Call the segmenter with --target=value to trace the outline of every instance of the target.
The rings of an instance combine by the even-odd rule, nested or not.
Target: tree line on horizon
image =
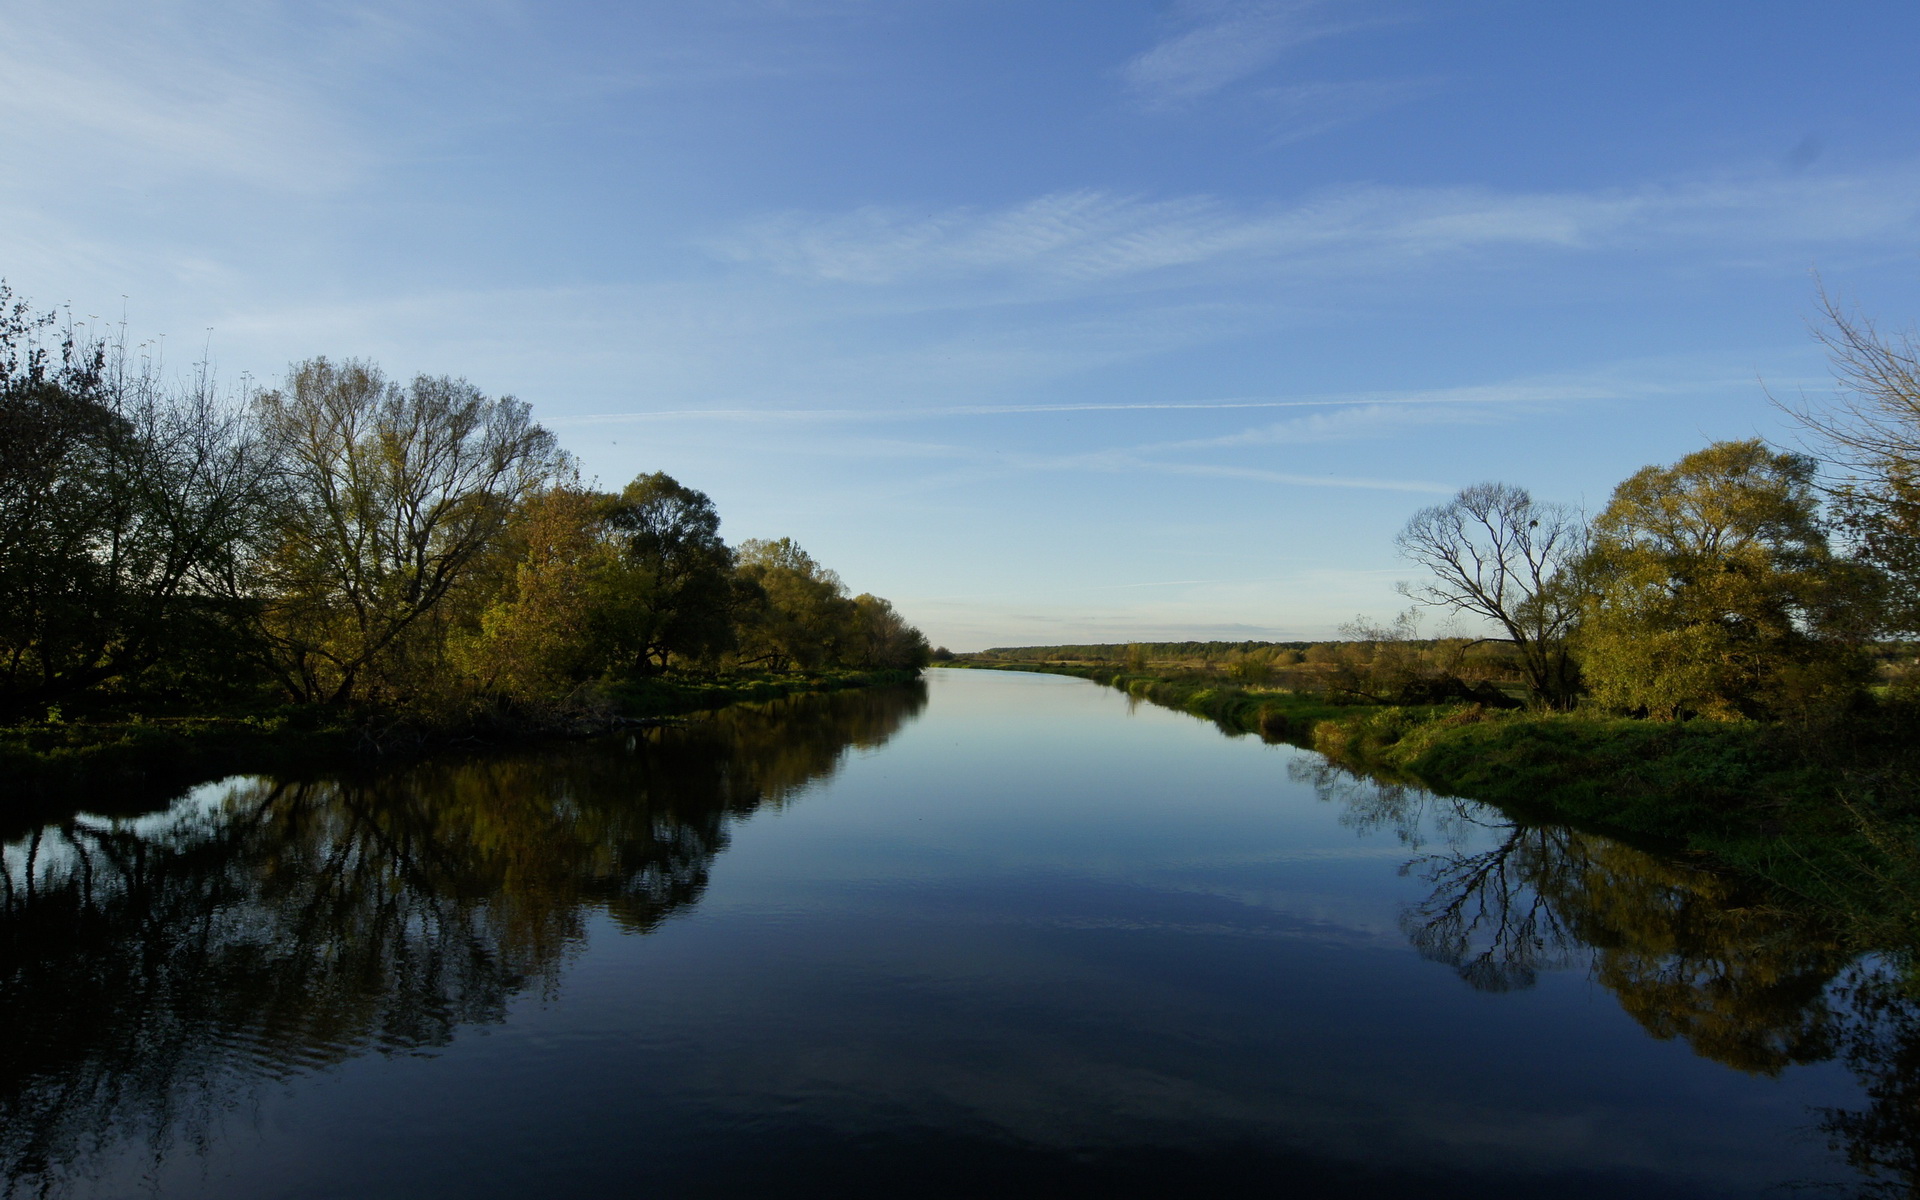
[[[591,487],[526,404],[444,375],[392,381],[370,362],[316,358],[294,365],[280,386],[224,395],[208,369],[169,384],[153,359],[35,312],[0,282],[0,716],[35,720],[70,704],[130,710],[287,702],[455,712],[484,705],[552,708],[596,683],[688,672],[918,669],[929,660],[926,639],[880,596],[857,594],[789,538],[725,543],[711,498],[663,473],[642,474],[617,493]]]

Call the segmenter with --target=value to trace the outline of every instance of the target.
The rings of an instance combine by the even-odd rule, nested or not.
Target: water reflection
[[[1094,775],[1088,795],[1124,791],[1126,804],[1056,805],[1046,798],[1107,743],[1034,739],[1035,757],[995,776],[985,755],[1010,753],[956,725],[954,737],[912,738],[890,766],[817,806],[732,860],[729,887],[759,868],[760,892],[729,891],[692,937],[621,943],[625,950],[709,955],[698,960],[628,953],[609,995],[622,1015],[570,1028],[580,1039],[501,1087],[503,1115],[439,1156],[483,1160],[491,1138],[525,1135],[530,1161],[558,1153],[613,1160],[602,1177],[675,1166],[696,1182],[750,1166],[777,1182],[805,1152],[840,1166],[897,1145],[904,1179],[941,1154],[986,1173],[1078,1169],[1081,1133],[1122,1194],[1148,1163],[1229,1167],[1267,1185],[1284,1161],[1348,1195],[1356,1161],[1492,1172],[1576,1159],[1657,1171],[1667,1144],[1630,1121],[1604,1119],[1686,1073],[1640,1066],[1604,1086],[1549,1093],[1637,1036],[1602,1005],[1523,1039],[1504,1037],[1511,1014],[1555,1012],[1519,998],[1472,1005],[1447,973],[1375,949],[1378,907],[1358,921],[1308,895],[1373,905],[1382,848],[1413,886],[1399,912],[1409,944],[1479,991],[1513,993],[1560,969],[1587,970],[1648,1033],[1755,1076],[1830,1060],[1862,1084],[1863,1104],[1805,1118],[1884,1195],[1920,1195],[1920,1013],[1898,957],[1858,959],[1822,916],[1727,873],[1573,829],[1519,824],[1484,806],[1357,778],[1302,753],[1296,771],[1368,846],[1362,856],[1312,801],[1272,796],[1271,759],[1239,758],[1246,774],[1205,775],[1213,745],[1196,743],[1191,778],[1233,780],[1231,804],[1208,809],[1175,790],[1188,776]],[[421,767],[383,777],[232,782],[137,821],[74,816],[9,845],[0,879],[0,1193],[47,1191],[90,1173],[109,1192],[144,1146],[154,1163],[213,1140],[260,1085],[364,1055],[425,1053],[556,984],[594,921],[646,933],[698,902],[735,821],[829,776],[851,746],[880,746],[926,703],[919,690],[800,700],[614,746]],[[985,780],[1035,773],[1037,823],[1009,818],[1017,803],[980,803]],[[1559,1069],[1529,1060],[1604,1013],[1605,1034]],[[445,1193],[541,1194],[505,1179],[450,1173]],[[779,921],[727,920],[744,895],[779,898]],[[1685,1115],[1689,1095],[1839,1095],[1746,1089],[1690,1092],[1650,1113]],[[513,1053],[435,1063],[440,1088],[453,1068],[518,1063]],[[1293,1162],[1287,1150],[1338,1141],[1339,1153]],[[587,1118],[608,1094],[622,1097],[604,1128]],[[1047,858],[1047,870],[1008,870],[1020,851]],[[539,1106],[516,1090],[528,1079],[548,1081]],[[1140,884],[1177,867],[1172,891]],[[1365,951],[1345,947],[1346,929],[1365,929]],[[1162,759],[1121,755],[1128,772]]]
[[[1883,963],[1873,962],[1851,968],[1834,994],[1846,1017],[1837,1036],[1844,1060],[1862,1084],[1868,1102],[1860,1109],[1826,1111],[1822,1124],[1833,1146],[1867,1180],[1866,1193],[1890,1197],[1920,1197],[1920,1003],[1916,999],[1913,981]]]
[[[146,1139],[155,1158],[206,1139],[216,1117],[258,1080],[288,1077],[367,1052],[416,1052],[447,1043],[461,1025],[500,1020],[511,997],[530,987],[551,987],[589,912],[608,912],[624,929],[643,933],[699,899],[732,820],[787,800],[833,772],[849,748],[879,746],[925,707],[923,687],[862,690],[732,710],[687,728],[635,734],[621,752],[596,745],[531,756],[421,766],[375,777],[306,781],[243,780],[203,790],[163,815],[114,823],[75,815],[6,848],[0,932],[0,1175],[5,1193],[49,1189],[110,1139]]]
[[[1402,912],[1403,930],[1421,955],[1453,967],[1468,985],[1491,992],[1531,987],[1542,970],[1582,965],[1652,1037],[1682,1040],[1700,1055],[1741,1071],[1772,1076],[1793,1065],[1842,1059],[1862,1083],[1869,1104],[1863,1109],[1825,1111],[1819,1125],[1862,1176],[1869,1195],[1920,1196],[1920,1005],[1910,955],[1859,957],[1840,942],[1830,915],[1768,893],[1752,880],[1565,827],[1523,825],[1486,806],[1356,776],[1321,759],[1301,758],[1292,769],[1357,828],[1393,830],[1416,854],[1402,869],[1432,889]]]

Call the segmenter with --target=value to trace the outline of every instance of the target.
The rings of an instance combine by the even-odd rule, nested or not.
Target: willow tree
[[[372,363],[318,358],[294,366],[283,388],[258,395],[254,413],[275,461],[277,488],[255,562],[260,635],[270,665],[290,695],[302,701],[400,698],[431,673],[437,649],[427,620],[497,540],[519,501],[551,477],[560,459],[552,435],[531,420],[528,406],[510,397],[490,398],[461,379],[421,376],[404,386],[388,381]]]
[[[1720,718],[1780,716],[1807,712],[1850,695],[1862,676],[1855,621],[1873,580],[1832,553],[1819,519],[1812,458],[1773,451],[1757,440],[1718,442],[1667,467],[1646,467],[1619,485],[1595,524],[1593,549],[1583,571],[1592,588],[1578,637],[1584,674],[1595,698],[1605,705],[1667,718],[1692,715]]]

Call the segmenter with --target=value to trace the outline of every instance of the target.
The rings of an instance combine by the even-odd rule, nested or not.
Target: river
[[[351,1197],[1176,1195],[1613,1197],[1910,1194],[1920,1106],[1920,1017],[1884,963],[1850,960],[1813,921],[1764,903],[1737,879],[1565,827],[1518,827],[1494,809],[1350,777],[1306,751],[1240,736],[1076,679],[999,672],[932,671],[924,685],[795,699],[601,743],[312,779],[234,778],[194,789],[161,811],[114,815],[113,796],[88,797],[67,820],[8,836],[0,943],[0,1191],[21,1196]]]

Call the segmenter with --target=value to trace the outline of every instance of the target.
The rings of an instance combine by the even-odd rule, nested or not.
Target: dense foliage
[[[1719,443],[1685,457],[1672,467],[1647,467],[1621,484],[1595,524],[1594,547],[1585,565],[1584,616],[1577,638],[1593,695],[1603,706],[1669,717],[1689,713],[1722,718],[1810,713],[1841,700],[1864,679],[1859,640],[1871,631],[1871,569],[1836,556],[1820,523],[1811,458],[1771,451],[1758,441]]]
[[[850,595],[840,579],[787,539],[728,547],[711,499],[662,473],[643,474],[617,494],[582,486],[552,435],[532,420],[528,405],[443,375],[390,381],[372,363],[316,358],[294,366],[281,386],[223,398],[206,372],[186,384],[167,384],[158,365],[118,346],[62,330],[0,286],[0,717],[57,720],[63,706],[143,712],[282,702],[396,709],[447,717],[482,708],[534,711],[577,702],[596,685],[675,672],[811,669],[916,670],[928,661],[927,641],[881,598]]]

